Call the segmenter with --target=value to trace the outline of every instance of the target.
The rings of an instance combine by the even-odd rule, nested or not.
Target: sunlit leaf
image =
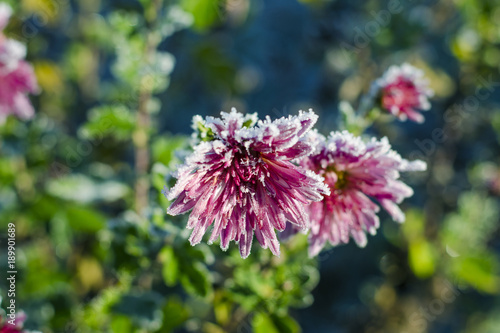
[[[176,284],[179,276],[179,263],[178,259],[175,254],[173,248],[169,246],[165,246],[160,252],[159,257],[163,264],[162,272],[163,278],[167,286],[172,286]]]
[[[275,325],[273,321],[267,313],[261,312],[260,311],[255,314],[254,315],[252,321],[252,326],[254,330],[255,333],[280,333],[279,329]]]
[[[484,253],[477,256],[469,256],[462,258],[457,258],[453,259],[452,266],[453,271],[457,279],[466,283],[476,289],[488,293],[495,294],[500,291],[500,264],[497,259],[493,255]]]
[[[220,0],[181,0],[181,6],[184,10],[193,15],[194,19],[193,27],[201,31],[206,30],[214,24],[219,21],[223,12],[221,6],[224,2]]]
[[[410,266],[417,277],[424,278],[430,277],[434,274],[436,265],[435,250],[431,243],[430,243],[424,239],[411,240],[409,246],[409,262]]]

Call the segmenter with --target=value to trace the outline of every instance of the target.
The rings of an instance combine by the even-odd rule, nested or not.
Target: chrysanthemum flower
[[[410,197],[413,193],[412,189],[402,182],[398,180],[400,171],[410,171],[425,170],[426,164],[419,160],[412,162],[407,161],[394,151],[385,137],[379,141],[373,139],[366,144],[360,137],[356,137],[346,131],[343,132],[332,132],[328,138],[312,131],[308,137],[308,142],[313,142],[316,148],[311,155],[301,160],[301,165],[323,177],[326,183],[330,188],[331,194],[325,196],[321,202],[315,202],[308,206],[311,225],[309,236],[309,253],[311,257],[317,255],[325,245],[327,241],[334,245],[341,243],[348,243],[350,235],[360,247],[364,247],[367,242],[366,233],[375,234],[380,222],[377,214],[379,207],[376,202],[386,210],[395,221],[404,222],[405,216],[398,206],[404,198]]]
[[[0,333],[23,333],[28,331],[23,330],[24,322],[26,320],[26,316],[24,312],[18,312],[14,321],[13,325],[8,321],[11,320],[7,317],[3,319],[0,315]]]
[[[381,107],[386,110],[403,121],[407,119],[420,123],[424,122],[424,117],[418,110],[424,111],[430,109],[429,97],[433,96],[433,91],[428,87],[428,82],[424,77],[423,71],[406,63],[401,66],[392,66],[385,72],[383,76],[374,82],[371,89],[371,95],[378,100]]]
[[[14,40],[6,38],[2,32],[7,24],[12,12],[11,8],[5,4],[0,4],[0,123],[2,123],[9,114],[13,114],[22,119],[30,119],[34,114],[34,110],[27,96],[28,93],[37,93],[39,90],[34,72],[32,66],[24,60],[26,53],[26,49],[24,45]]]
[[[199,117],[194,119],[198,127],[205,128],[205,141],[196,145],[192,154],[188,156],[184,165],[178,169],[176,186],[169,191],[164,191],[169,200],[176,199],[168,209],[169,214],[176,215],[192,210],[186,227],[194,230],[189,238],[192,245],[199,243],[207,229],[213,224],[209,244],[221,237],[221,249],[226,250],[231,240],[238,242],[241,256],[245,258],[249,255],[254,233],[262,248],[270,248],[273,254],[279,255],[279,243],[274,230],[284,231],[287,220],[303,230],[309,226],[307,213],[304,208],[309,203],[322,200],[322,195],[330,192],[321,177],[292,163],[293,160],[306,156],[313,151],[311,143],[299,141],[317,121],[317,116],[311,111],[273,121],[268,118],[257,122],[256,114],[244,116],[233,109],[231,113],[221,113],[222,119],[209,117],[204,121]]]

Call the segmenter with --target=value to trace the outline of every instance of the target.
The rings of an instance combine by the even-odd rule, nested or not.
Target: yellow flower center
[[[335,190],[340,190],[344,189],[347,185],[348,181],[347,176],[348,175],[346,171],[340,171],[336,170],[335,166],[331,165],[326,168],[326,172],[324,176],[326,179],[326,175],[331,172],[335,172],[337,180],[336,181],[334,187]]]

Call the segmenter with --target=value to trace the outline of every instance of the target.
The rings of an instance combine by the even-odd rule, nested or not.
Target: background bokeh
[[[436,0],[343,1],[327,0],[166,0],[15,0],[9,2],[17,12],[6,31],[8,36],[25,42],[43,93],[32,98],[37,111],[34,119],[26,123],[11,117],[0,129],[0,242],[5,247],[7,222],[15,222],[17,230],[18,304],[28,315],[26,327],[44,332],[371,332],[427,332],[496,333],[500,331],[500,269],[499,212],[500,204],[500,1]],[[408,220],[401,226],[382,213],[380,230],[362,250],[354,244],[329,249],[313,260],[307,258],[305,237],[300,236],[284,245],[281,259],[255,246],[249,259],[241,260],[233,243],[226,254],[215,245],[188,245],[184,216],[172,218],[164,214],[168,203],[160,192],[182,155],[177,149],[188,147],[192,115],[214,116],[235,106],[241,112],[254,112],[276,118],[311,108],[321,117],[317,127],[323,134],[339,128],[339,103],[342,99],[356,106],[373,81],[391,65],[408,62],[424,70],[436,94],[424,125],[398,121],[384,115],[367,131],[371,136],[387,136],[395,149],[405,158],[426,160],[429,171],[402,176],[416,193],[402,204]],[[0,271],[7,272],[5,249],[1,249]],[[0,280],[1,296],[5,297],[6,281]]]

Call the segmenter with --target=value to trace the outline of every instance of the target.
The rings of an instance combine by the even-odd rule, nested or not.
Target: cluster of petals
[[[392,66],[385,72],[383,76],[375,81],[371,88],[371,96],[377,100],[381,107],[403,121],[408,119],[415,122],[420,123],[424,122],[424,117],[419,111],[430,110],[430,101],[427,99],[433,95],[433,91],[429,87],[429,83],[424,77],[423,71],[406,63],[400,66]]]
[[[360,247],[366,246],[367,240],[366,233],[375,234],[379,225],[379,205],[383,207],[396,222],[404,222],[405,216],[398,206],[404,198],[410,197],[414,191],[399,179],[401,171],[418,171],[425,170],[426,164],[419,160],[411,162],[401,158],[401,156],[392,149],[386,137],[378,141],[374,138],[370,141],[366,142],[346,131],[340,132],[333,132],[326,138],[312,130],[308,136],[308,141],[313,143],[316,148],[312,154],[301,160],[301,165],[321,176],[330,189],[331,195],[325,195],[323,201],[315,202],[308,206],[311,226],[309,236],[309,256],[315,256],[321,251],[327,242],[335,246],[342,243],[348,243],[351,236]]]
[[[330,192],[322,177],[293,162],[309,155],[314,149],[311,142],[302,139],[316,122],[318,117],[312,111],[300,112],[298,116],[284,117],[273,121],[268,117],[264,120],[258,120],[256,115],[243,115],[234,109],[229,113],[221,112],[221,118],[208,117],[204,120],[197,116],[193,121],[200,122],[202,127],[210,130],[213,137],[196,145],[193,152],[187,157],[184,165],[179,168],[176,175],[177,183],[172,189],[163,191],[169,200],[175,200],[167,210],[170,215],[182,214],[192,210],[186,227],[193,229],[190,239],[192,245],[199,243],[209,227],[213,225],[209,244],[220,238],[221,249],[227,249],[231,240],[238,242],[241,256],[245,258],[249,255],[254,235],[263,248],[269,248],[274,255],[279,255],[279,243],[275,232],[285,230],[287,221],[304,230],[310,227],[306,207],[312,202],[320,201]]]
[[[35,113],[28,97],[29,93],[36,94],[39,90],[33,67],[24,60],[26,53],[26,46],[17,41],[7,38],[3,33],[12,13],[12,9],[6,3],[0,3],[0,123],[2,123],[8,115],[12,114],[22,119],[31,119]]]

